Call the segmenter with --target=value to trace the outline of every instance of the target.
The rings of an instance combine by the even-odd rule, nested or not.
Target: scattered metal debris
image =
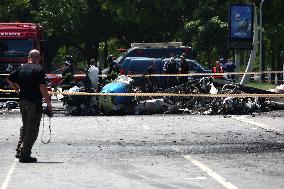
[[[135,107],[135,113],[136,115],[143,114],[162,114],[169,110],[170,107],[174,107],[167,103],[165,103],[164,99],[154,99],[152,100],[139,101]]]
[[[11,113],[19,112],[19,108],[18,110],[19,105],[18,102],[14,101],[6,101],[8,102],[4,102],[0,104],[0,114],[4,114]]]
[[[183,113],[194,114],[198,114],[215,115],[220,114],[224,115],[231,114],[235,114],[239,115],[256,113],[280,109],[284,109],[284,103],[275,102],[265,98],[253,98],[249,97],[245,98],[234,98],[230,97],[224,98],[218,98],[196,97],[166,97],[164,101],[170,104],[179,106],[179,110],[183,110],[182,114]],[[212,78],[203,78],[200,80],[193,80],[183,85],[173,88],[165,90],[168,92],[177,93],[195,93],[228,94],[239,94],[243,93],[270,94],[271,92],[258,89],[230,83],[223,83],[214,81]],[[180,112],[174,112],[179,114]]]
[[[9,110],[18,108],[19,106],[18,102],[14,101],[8,101],[0,104],[0,109],[5,110],[3,109]]]
[[[272,101],[266,98],[253,98],[249,97],[245,98],[231,98],[233,97],[221,98],[195,97],[167,97],[161,98],[143,97],[118,97],[104,96],[100,97],[80,96],[67,96],[62,99],[69,115],[114,115],[133,114],[137,115],[144,114],[179,114],[218,115],[239,114],[237,115],[257,113],[274,110],[284,110],[284,103]],[[245,93],[268,94],[272,93],[272,92],[230,83],[217,82],[212,77],[206,77],[199,79],[192,79],[186,83],[178,86],[163,90],[157,92],[180,93],[189,93],[224,94],[238,94]],[[133,84],[131,79],[121,75],[118,79],[111,83],[106,85],[102,90],[102,92],[120,93],[121,92],[133,92],[132,84]],[[83,88],[78,88],[74,87],[69,90],[73,91],[88,92]]]
[[[61,99],[66,109],[67,115],[76,116],[87,116],[98,115],[99,111],[98,110],[98,104],[97,97],[93,96],[69,96],[63,95],[65,96]],[[69,88],[69,92],[95,92],[91,90],[87,90],[86,89],[77,87],[76,86],[70,89]]]
[[[284,94],[284,84],[280,85],[276,87],[277,88],[270,90],[275,93]]]

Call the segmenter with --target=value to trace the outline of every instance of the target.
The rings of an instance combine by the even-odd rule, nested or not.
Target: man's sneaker
[[[37,159],[36,158],[29,156],[25,156],[27,157],[21,157],[19,158],[19,162],[24,163],[36,163],[37,161]]]

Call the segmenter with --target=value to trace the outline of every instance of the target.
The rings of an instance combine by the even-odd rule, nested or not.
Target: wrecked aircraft
[[[238,114],[238,115],[264,112],[273,110],[284,109],[284,103],[272,101],[266,98],[253,98],[249,97],[245,98],[234,98],[230,97],[222,98],[196,97],[144,97],[125,97],[103,96],[95,97],[78,96],[74,97],[68,97],[68,100],[63,100],[66,106],[67,114],[72,115],[76,114],[81,115],[118,115],[133,114],[137,115],[144,114],[176,114],[219,115]],[[157,92],[170,93],[181,93],[185,94],[189,93],[222,94],[238,94],[245,93],[270,94],[274,92],[271,92],[236,84],[216,81],[211,77],[205,77],[200,79],[195,79],[193,78],[186,83],[178,86],[159,91]],[[122,93],[139,92],[132,87],[135,86],[132,79],[126,76],[120,76],[114,81],[104,86],[101,91],[103,93]],[[75,89],[78,91],[84,91],[84,89]]]

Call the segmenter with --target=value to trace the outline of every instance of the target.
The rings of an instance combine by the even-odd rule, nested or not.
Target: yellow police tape
[[[270,74],[279,74],[284,73],[284,71],[264,71],[262,72],[234,72],[216,73],[197,73],[179,74],[160,74],[144,75],[140,74],[128,75],[130,77],[181,77],[198,76],[217,76],[234,75],[253,75]]]
[[[235,75],[252,75],[271,74],[283,74],[284,72],[284,71],[264,71],[260,72],[234,72],[216,73],[197,73],[179,74],[153,74],[149,75],[139,74],[135,74],[128,75],[126,76],[135,78],[139,77],[181,77],[200,76],[216,76]],[[78,77],[83,77],[87,75],[83,74],[76,74],[73,76]],[[101,74],[103,75],[99,75],[99,77],[106,77],[113,74]],[[51,74],[58,77],[60,77],[63,75],[59,74]],[[0,76],[7,76],[10,74],[0,74]]]
[[[217,76],[234,75],[254,75],[271,74],[279,74],[284,73],[284,71],[264,71],[260,72],[234,72],[216,73],[196,73],[180,74],[150,74],[152,75],[146,74],[134,74],[126,75],[126,76],[134,78],[145,77],[182,77],[199,76]],[[99,75],[99,77],[108,77],[109,75],[111,76],[112,74],[101,74],[103,75]],[[83,74],[76,74],[75,77],[81,77],[86,76]],[[56,75],[59,77],[62,75],[58,74]]]
[[[49,94],[53,95],[57,95],[59,94],[69,96],[114,96],[135,97],[200,97],[219,98],[234,97],[241,98],[245,98],[250,97],[255,98],[259,97],[266,98],[283,98],[284,94],[251,94],[247,93],[235,94],[228,94],[230,93],[222,94],[215,94],[195,93],[186,93],[188,94],[182,93],[97,93],[77,92],[49,92]],[[13,90],[4,90],[0,89],[0,93],[14,93],[17,91]]]

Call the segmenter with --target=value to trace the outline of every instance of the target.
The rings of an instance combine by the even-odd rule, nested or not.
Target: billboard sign
[[[252,47],[253,37],[254,13],[254,9],[252,5],[244,4],[231,4],[229,10],[229,47],[232,49],[251,49]]]

